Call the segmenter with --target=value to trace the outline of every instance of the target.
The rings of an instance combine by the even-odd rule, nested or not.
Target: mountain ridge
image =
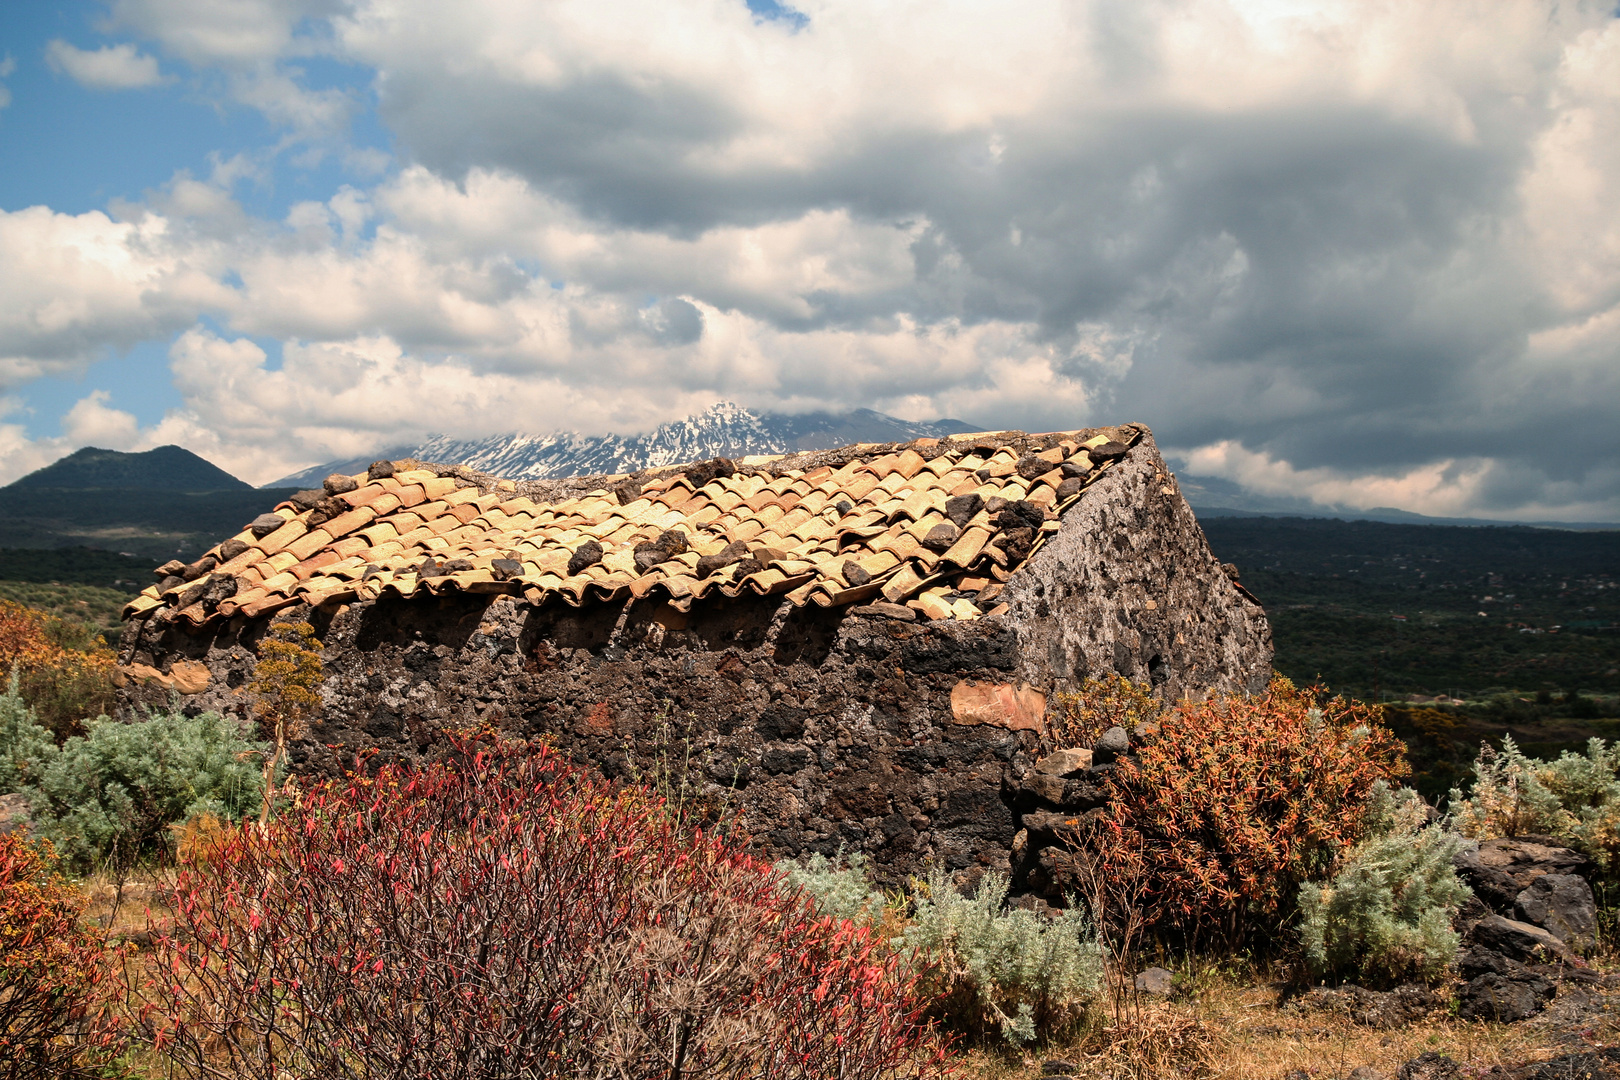
[[[0,491],[22,492],[43,489],[72,490],[145,489],[157,491],[202,492],[253,490],[252,486],[194,453],[176,445],[165,445],[147,451],[131,453],[86,446],[3,487]]]
[[[410,458],[442,464],[461,464],[510,479],[542,479],[609,474],[715,458],[834,448],[860,442],[897,442],[986,430],[960,420],[908,421],[867,409],[797,414],[758,413],[729,402],[720,402],[699,414],[664,424],[646,434],[586,436],[570,431],[545,434],[513,433],[463,440],[440,434],[414,446],[396,446],[378,453],[391,459]],[[331,472],[356,473],[376,458],[327,462],[279,479],[265,487],[315,487]]]
[[[87,446],[0,489],[0,549],[37,550],[84,547],[158,561],[178,556],[189,560],[263,511],[268,501],[293,494],[254,487],[179,446],[164,446],[135,454]]]

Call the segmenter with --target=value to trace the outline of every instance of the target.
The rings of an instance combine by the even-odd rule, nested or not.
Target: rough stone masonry
[[[1264,612],[1216,560],[1145,427],[1114,428],[1119,454],[1069,505],[1048,502],[1051,527],[1031,555],[1004,568],[995,607],[974,618],[928,617],[938,607],[885,601],[797,606],[780,595],[714,596],[681,608],[653,594],[575,606],[552,599],[451,589],[287,606],[254,616],[244,611],[192,625],[166,609],[136,612],[121,648],[122,706],[161,705],[181,691],[187,708],[245,714],[257,643],[273,619],[308,619],[325,645],[324,715],[293,752],[294,768],[305,775],[335,775],[359,750],[376,748],[375,763],[409,758],[430,748],[441,728],[489,723],[523,736],[543,736],[609,777],[624,778],[672,765],[732,804],[747,831],[768,856],[863,850],[882,880],[893,883],[938,861],[953,870],[1010,869],[1035,760],[1054,749],[1049,732],[1056,694],[1109,671],[1150,683],[1164,700],[1263,689],[1271,673],[1272,647]],[[827,460],[848,461],[907,448],[883,446],[773,460],[760,467],[779,477]],[[968,452],[1029,455],[1057,440],[1014,432]],[[495,483],[459,470],[441,469],[459,485]],[[952,449],[927,439],[911,445],[925,456]]]

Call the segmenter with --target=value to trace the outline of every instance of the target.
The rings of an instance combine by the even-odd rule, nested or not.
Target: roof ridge
[[[557,600],[574,605],[626,597],[661,597],[682,611],[708,596],[784,595],[795,604],[841,605],[876,599],[909,604],[930,618],[975,618],[993,602],[1002,582],[1057,529],[1060,515],[1149,431],[1142,424],[1056,432],[991,432],[662,466],[633,473],[521,482],[412,459],[375,463],[365,474],[330,476],[322,489],[297,493],[189,566],[174,561],[159,568],[160,581],[125,608],[125,618],[182,618],[195,625],[240,614],[255,618],[296,603],[320,604],[451,591],[519,594],[538,604]]]

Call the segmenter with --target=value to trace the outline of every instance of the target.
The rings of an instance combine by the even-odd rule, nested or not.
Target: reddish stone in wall
[[[990,724],[1010,730],[1044,732],[1046,696],[1038,690],[1023,685],[965,680],[956,684],[951,693],[951,705],[954,723],[960,725]]]

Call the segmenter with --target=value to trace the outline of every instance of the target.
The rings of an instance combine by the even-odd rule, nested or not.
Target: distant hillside
[[[151,567],[145,559],[132,558],[109,551],[79,547],[46,550],[32,549],[0,549],[0,580],[40,584],[83,585],[119,590],[132,595],[151,582]]]
[[[1435,517],[1390,507],[1357,508],[1324,505],[1300,496],[1262,494],[1225,479],[1188,473],[1185,461],[1171,457],[1168,462],[1177,473],[1178,487],[1201,521],[1216,518],[1307,518],[1381,522],[1390,524],[1530,527],[1582,531],[1612,531],[1620,529],[1620,523],[1569,522],[1552,520],[1521,522],[1491,519]]]
[[[0,549],[51,549],[81,547],[125,553],[142,561],[161,562],[176,556],[195,556],[223,537],[229,536],[288,492],[254,488],[202,458],[177,446],[166,446],[142,453],[125,453],[88,447],[0,489]]]
[[[1300,518],[1201,518],[1201,523],[1216,556],[1239,566],[1243,583],[1265,606],[1274,631],[1277,668],[1299,682],[1321,678],[1333,689],[1366,698],[1413,694],[1471,697],[1504,691],[1620,690],[1620,532],[1580,532],[1524,527],[1409,525]]]
[[[393,447],[375,456],[391,458],[410,457],[442,464],[465,464],[492,474],[515,479],[539,479],[616,473],[699,460],[833,448],[860,442],[894,442],[985,430],[960,420],[908,421],[866,409],[798,414],[759,413],[722,401],[700,414],[668,423],[646,434],[585,436],[576,432],[518,433],[466,440],[437,435],[421,445]],[[276,487],[314,487],[332,472],[354,473],[364,469],[372,458],[328,462],[277,480]]]
[[[8,497],[20,489],[145,489],[194,492],[240,490],[250,486],[199,456],[178,446],[170,445],[139,453],[127,453],[91,447],[85,447],[0,489],[0,497]]]

